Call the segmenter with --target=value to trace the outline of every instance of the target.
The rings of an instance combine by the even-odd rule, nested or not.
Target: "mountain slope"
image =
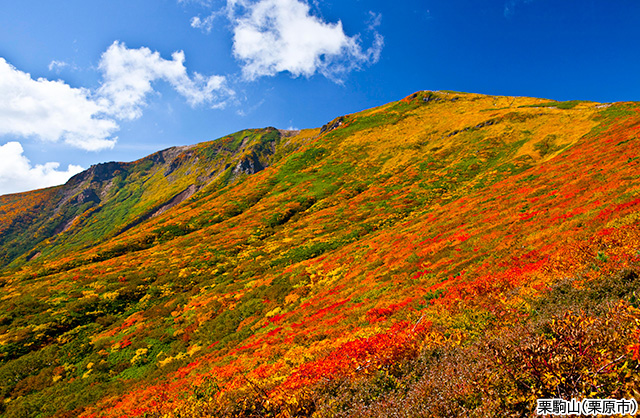
[[[398,102],[335,119],[319,129],[283,133],[274,129],[244,131],[213,142],[166,150],[133,163],[112,163],[96,166],[57,188],[0,197],[0,229],[4,264],[0,277],[3,294],[0,324],[0,387],[6,416],[108,416],[177,415],[294,416],[356,414],[354,400],[339,394],[339,388],[376,388],[364,405],[374,411],[390,393],[416,391],[408,365],[430,350],[457,350],[535,317],[557,282],[574,277],[585,292],[624,269],[633,270],[638,257],[638,142],[640,115],[637,103],[552,102],[540,99],[485,96],[450,92],[419,92]],[[490,395],[477,401],[462,393],[466,408],[490,408],[481,411],[531,411],[536,401],[528,391],[508,406],[495,406]],[[622,346],[606,346],[602,367],[622,349],[632,369],[638,360]],[[632,301],[629,287],[636,276],[627,273],[626,285],[604,293]],[[609,314],[625,323],[627,345],[631,344],[634,319]],[[554,302],[549,314],[568,307]],[[629,376],[631,389],[638,370]]]
[[[36,256],[46,255],[53,251],[54,256],[89,246],[113,237],[147,219],[158,215],[205,187],[213,188],[224,185],[242,175],[252,174],[268,166],[275,157],[276,148],[282,137],[282,133],[274,128],[242,131],[219,140],[194,146],[176,147],[161,151],[132,163],[118,163],[114,162],[99,164],[73,177],[63,186],[34,193],[0,196],[0,207],[4,211],[1,243],[3,250],[0,259],[6,266],[20,256],[15,266]],[[20,210],[12,206],[12,202],[21,202]],[[31,195],[46,196],[46,200],[38,200]],[[25,206],[24,201],[31,202]]]

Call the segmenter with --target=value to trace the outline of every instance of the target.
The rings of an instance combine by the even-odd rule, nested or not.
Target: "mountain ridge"
[[[629,396],[639,383],[637,357],[632,350],[638,306],[631,289],[637,284],[640,237],[637,213],[640,191],[637,174],[640,107],[632,102],[610,104],[422,91],[395,102],[333,119],[320,128],[290,132],[270,128],[244,131],[174,152],[167,149],[131,163],[114,163],[81,173],[69,182],[58,225],[71,225],[59,234],[40,217],[56,206],[60,187],[0,198],[0,232],[0,250],[9,253],[9,238],[24,245],[0,269],[0,308],[0,391],[6,416],[269,416],[382,416],[391,403],[409,411],[428,410],[427,416],[446,416],[456,405],[479,416],[531,415],[537,396],[548,396],[558,382],[534,380],[536,367],[564,374],[541,361],[531,367],[515,355],[529,350],[523,335],[560,354],[572,337],[557,324],[600,324],[602,314],[610,324],[582,337],[592,343],[597,366],[571,378],[601,387],[601,396]],[[450,387],[441,374],[458,368],[474,371],[477,384]],[[613,392],[607,378],[594,372],[622,355],[626,362],[612,362],[626,392]],[[550,342],[533,324],[538,321],[561,337]],[[495,367],[500,361],[523,372],[514,377]],[[564,394],[579,395],[589,388],[563,386]],[[441,385],[453,391],[442,398],[430,385]],[[15,214],[20,200],[33,209]],[[507,331],[527,326],[518,338]],[[592,339],[616,331],[613,340]],[[492,343],[511,351],[491,351]],[[607,312],[606,305],[627,304]],[[31,239],[32,231],[50,234]],[[488,387],[478,395],[472,387]]]
[[[111,162],[96,164],[69,179],[67,183],[50,189],[54,195],[50,196],[52,206],[46,209],[52,222],[43,221],[38,232],[40,242],[69,230],[74,223],[80,220],[86,221],[91,214],[101,210],[105,205],[109,206],[129,176],[138,176],[133,182],[138,188],[152,180],[153,174],[161,170],[166,189],[155,193],[150,204],[110,232],[116,235],[157,214],[158,210],[165,210],[183,200],[219,177],[233,165],[229,180],[233,181],[239,176],[252,174],[267,166],[270,156],[268,148],[260,147],[261,155],[255,154],[255,144],[246,143],[255,133],[259,137],[264,134],[272,136],[275,141],[280,139],[280,134],[274,136],[275,128],[266,128],[261,130],[242,131],[227,137],[223,137],[219,141],[231,138],[236,142],[229,143],[233,149],[226,149],[224,144],[208,142],[188,146],[172,147],[131,162]],[[186,166],[196,164],[202,157],[209,165],[202,166],[198,177],[191,174]],[[188,182],[175,180],[176,176],[189,176]],[[224,165],[220,166],[220,158],[226,159]],[[174,187],[172,183],[181,183]],[[37,249],[30,249],[31,253]]]

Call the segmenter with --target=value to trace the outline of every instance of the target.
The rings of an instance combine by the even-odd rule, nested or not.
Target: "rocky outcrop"
[[[159,152],[162,159],[162,162],[166,167],[163,173],[164,176],[167,177],[174,173],[178,169],[193,157],[193,153],[189,150],[194,146],[181,146],[177,147],[172,147],[165,150]]]
[[[265,168],[261,163],[258,156],[252,151],[251,153],[242,157],[238,162],[233,170],[233,175],[246,174],[254,174],[261,171]]]
[[[480,129],[484,127],[493,125],[499,122],[498,121],[497,119],[490,119],[490,120],[480,123],[474,126],[465,127],[464,129],[456,130],[452,131],[445,136],[448,137],[454,136],[460,133]]]
[[[320,131],[320,134],[327,133],[325,132],[330,132],[341,126],[344,122],[346,117],[342,116],[334,120],[327,124],[323,125]]]
[[[92,202],[98,204],[100,203],[100,199],[96,193],[92,188],[88,188],[83,190],[78,194],[69,200],[68,203],[73,204],[77,204],[81,205],[85,203]]]
[[[83,183],[87,182],[91,183],[96,182],[102,182],[107,181],[113,178],[117,175],[125,171],[125,163],[113,162],[95,164],[88,169],[72,177],[65,185],[72,188]]]

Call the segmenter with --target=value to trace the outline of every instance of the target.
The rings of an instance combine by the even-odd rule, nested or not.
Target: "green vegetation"
[[[586,101],[574,100],[571,101],[564,101],[560,102],[556,101],[552,101],[544,103],[527,105],[519,106],[520,108],[529,107],[553,107],[558,109],[562,109],[566,110],[575,108],[578,104],[585,103],[590,103]]]

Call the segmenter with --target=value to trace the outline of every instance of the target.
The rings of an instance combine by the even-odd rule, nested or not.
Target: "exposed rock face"
[[[263,165],[261,164],[257,155],[253,152],[248,155],[241,158],[234,169],[233,172],[234,175],[245,174],[254,174],[264,169]]]
[[[61,192],[60,198],[53,213],[58,213],[62,208],[68,204],[76,204],[81,205],[91,201],[99,204],[112,186],[113,180],[115,177],[121,174],[127,175],[127,167],[130,163],[109,162],[91,166],[90,168],[72,177],[65,185]]]
[[[74,204],[83,204],[89,202],[100,203],[100,199],[94,190],[89,188],[82,191],[77,195],[73,198],[69,200],[69,203]]]
[[[74,176],[65,184],[72,187],[87,181],[92,182],[103,182],[111,179],[124,170],[125,170],[125,163],[113,162],[108,162],[91,166],[90,168]]]
[[[162,162],[166,167],[163,174],[166,178],[173,173],[190,159],[193,155],[191,151],[188,151],[194,146],[182,146],[178,147],[172,147],[165,150],[159,152],[160,157],[162,160]]]
[[[174,197],[168,202],[153,213],[150,217],[155,217],[163,213],[184,201],[193,195],[197,191],[197,187],[192,184],[185,190]]]
[[[429,94],[422,98],[423,102],[427,103],[434,102],[439,102],[443,100],[435,95]]]
[[[326,124],[321,128],[320,133],[321,134],[332,131],[340,126],[344,123],[345,117],[339,117],[333,121],[327,124]]]
[[[41,254],[41,252],[36,252],[36,253],[28,255],[27,260],[28,261],[34,260],[38,258]]]
[[[165,160],[164,155],[165,151],[159,151],[142,159],[141,162],[151,161],[155,164],[164,164]]]
[[[433,91],[422,91],[411,94],[411,95],[402,100],[405,101],[410,102],[421,97],[421,101],[425,104],[430,104],[442,102],[456,102],[461,98],[458,96],[456,96],[449,98],[446,97],[452,93],[445,92]]]
[[[492,119],[478,124],[472,127],[467,127],[463,129],[459,130],[455,130],[446,135],[446,137],[450,137],[458,134],[462,132],[466,132],[472,130],[478,129],[498,123],[498,120],[494,119]]]

